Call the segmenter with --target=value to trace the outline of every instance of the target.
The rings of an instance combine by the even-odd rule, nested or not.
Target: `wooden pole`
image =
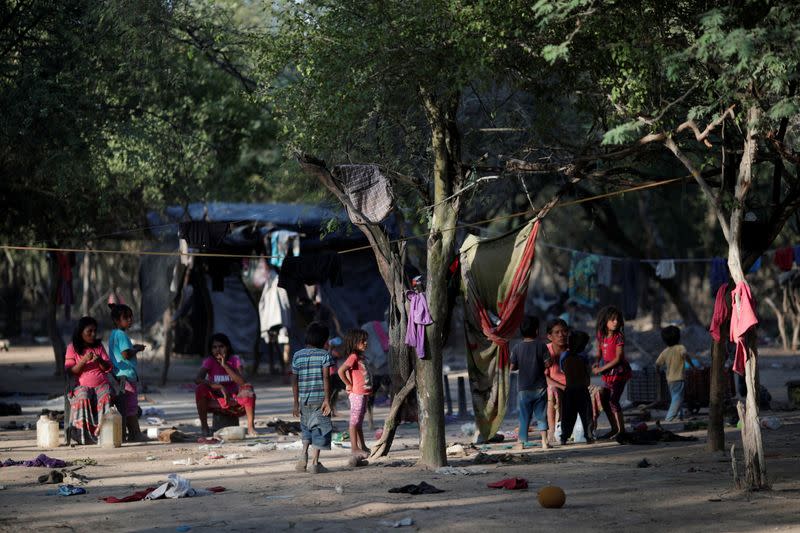
[[[449,383],[449,379],[447,375],[443,375],[443,384],[445,397],[446,407],[446,416],[452,416],[453,412],[453,406],[450,388]]]

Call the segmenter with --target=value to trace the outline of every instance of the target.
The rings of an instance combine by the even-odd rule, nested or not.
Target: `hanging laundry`
[[[289,256],[289,250],[291,245],[292,255],[296,257],[300,255],[300,235],[296,232],[285,230],[276,230],[269,234],[271,255],[270,260],[270,264],[279,268],[281,267],[286,257]]]
[[[278,287],[286,289],[289,294],[299,294],[305,290],[304,285],[315,285],[328,282],[333,286],[343,286],[341,260],[338,254],[334,252],[323,252],[317,255],[299,257],[291,256],[285,258],[279,273]]]
[[[598,256],[598,259],[596,268],[597,284],[603,286],[608,287],[612,287],[612,259],[607,256]]]
[[[729,311],[726,302],[726,295],[728,284],[724,283],[718,290],[716,295],[713,314],[709,330],[711,335],[715,342],[719,342],[721,339],[721,327],[729,317]]]
[[[374,321],[370,321],[360,328],[368,332],[369,340],[367,348],[364,352],[364,358],[373,376],[378,376],[389,375],[388,355],[389,349],[388,325],[386,322]]]
[[[282,326],[286,328],[290,328],[292,324],[291,315],[290,300],[286,290],[278,286],[278,274],[268,268],[267,277],[258,306],[261,337],[267,342],[269,342],[269,330],[276,326]]]
[[[745,375],[745,364],[747,357],[747,350],[744,338],[748,330],[758,324],[758,319],[755,312],[754,305],[749,285],[745,282],[738,282],[731,294],[732,308],[730,322],[730,340],[736,343],[736,350],[732,370],[741,375]]]
[[[65,319],[70,321],[71,307],[74,302],[74,295],[72,283],[73,277],[72,269],[75,264],[75,254],[72,252],[56,252],[55,257],[57,264],[57,275],[58,279],[57,294],[57,304],[63,304],[65,312]]]
[[[712,259],[710,272],[709,276],[712,295],[716,293],[720,286],[728,281],[730,276],[728,270],[727,262],[724,258],[716,257]]]
[[[599,256],[591,254],[586,254],[579,252],[573,252],[571,268],[569,274],[569,297],[581,305],[589,307],[593,307],[598,303],[597,284],[597,265],[599,261]]]
[[[424,293],[418,293],[414,291],[407,291],[406,295],[410,303],[409,313],[405,344],[414,347],[418,358],[423,359],[425,356],[424,346],[425,336],[425,326],[433,323]]]
[[[189,255],[189,246],[187,240],[183,238],[180,238],[179,241],[180,263],[185,266],[190,266],[193,260],[193,256]]]
[[[762,257],[759,257],[753,264],[747,273],[750,274],[757,272],[761,268],[762,264]]]
[[[365,165],[341,165],[334,167],[332,174],[339,181],[354,207],[359,212],[370,222],[376,224],[382,222],[389,214],[394,206],[394,196],[390,181],[381,171],[377,165]],[[361,221],[356,213],[352,213],[348,206],[348,213],[350,220],[357,223]]]
[[[191,221],[189,222],[183,222],[179,224],[179,236],[187,241],[188,245],[193,247],[205,249],[214,248],[220,245],[229,231],[229,224],[225,222]]]
[[[631,320],[636,318],[638,310],[639,298],[639,279],[640,265],[639,261],[627,259],[622,262],[622,291],[623,295],[622,302],[622,311],[624,320]]]
[[[658,278],[665,279],[671,279],[675,277],[676,273],[675,263],[674,260],[669,259],[659,261],[656,266],[656,274]]]
[[[774,262],[776,266],[785,272],[791,270],[795,259],[794,254],[794,250],[790,247],[785,247],[775,251],[774,258]]]

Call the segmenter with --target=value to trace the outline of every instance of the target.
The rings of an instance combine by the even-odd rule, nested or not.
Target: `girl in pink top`
[[[551,358],[545,373],[548,386],[548,402],[547,406],[548,432],[548,440],[550,444],[555,444],[555,435],[556,423],[561,420],[563,394],[566,384],[566,378],[560,367],[559,362],[561,354],[568,350],[568,344],[570,329],[567,323],[562,318],[555,318],[548,323],[546,330],[547,337],[550,342],[547,345]]]
[[[195,380],[197,387],[195,391],[197,409],[203,435],[208,436],[212,433],[208,427],[207,416],[209,411],[222,413],[239,417],[246,414],[248,430],[248,436],[257,436],[254,424],[255,394],[252,385],[246,382],[242,375],[242,363],[239,357],[233,354],[233,349],[229,339],[225,334],[217,333],[211,336],[209,348],[211,355],[204,359]]]
[[[624,355],[624,320],[621,312],[613,306],[607,306],[599,311],[596,328],[598,351],[597,361],[593,368],[594,375],[601,375],[604,383],[601,399],[611,427],[611,432],[599,438],[613,438],[625,431],[624,418],[620,402],[621,396],[627,382],[631,377],[632,373],[631,368]]]
[[[349,426],[351,441],[351,452],[353,456],[353,464],[358,465],[364,457],[371,452],[366,446],[363,433],[363,421],[366,410],[368,397],[372,392],[371,376],[365,362],[364,354],[368,344],[368,334],[365,330],[353,329],[346,333],[344,341],[345,353],[349,354],[346,360],[338,370],[338,374],[344,383],[349,394],[350,408],[350,417]]]
[[[72,433],[69,437],[82,444],[92,444],[97,442],[97,433],[99,429],[99,420],[112,406],[112,392],[106,375],[112,368],[111,361],[101,342],[96,338],[97,324],[95,319],[87,316],[80,319],[73,334],[72,343],[68,346],[65,358],[65,371],[77,378],[78,385],[67,395],[70,402],[70,425]]]

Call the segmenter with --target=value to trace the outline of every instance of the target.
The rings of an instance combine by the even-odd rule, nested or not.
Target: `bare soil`
[[[782,420],[781,429],[763,431],[771,491],[747,493],[732,489],[730,455],[705,452],[705,431],[684,432],[682,423],[664,425],[667,429],[698,437],[696,442],[667,443],[650,446],[625,446],[609,443],[516,451],[504,444],[489,445],[488,455],[511,454],[512,462],[487,465],[488,473],[468,476],[443,475],[416,466],[418,429],[403,425],[390,456],[360,469],[347,467],[348,449],[323,452],[323,462],[332,472],[318,475],[294,473],[296,451],[255,451],[247,445],[257,442],[285,444],[299,440],[293,436],[279,436],[264,425],[275,417],[291,421],[289,387],[279,378],[256,377],[258,438],[225,445],[215,451],[223,455],[242,454],[242,459],[204,459],[208,452],[195,442],[125,444],[116,450],[84,445],[47,450],[36,449],[35,430],[0,430],[0,459],[31,459],[41,453],[68,461],[91,457],[98,463],[77,471],[89,477],[85,495],[63,497],[54,495],[56,485],[40,485],[36,478],[48,469],[17,466],[0,469],[0,531],[175,531],[180,526],[190,526],[192,531],[330,530],[339,531],[389,530],[380,523],[411,517],[415,523],[409,529],[426,531],[549,530],[684,531],[800,531],[800,411],[785,410],[762,413]],[[0,352],[0,402],[23,404],[23,416],[0,417],[0,427],[10,422],[34,424],[41,408],[63,409],[63,380],[53,376],[52,350],[44,347],[12,347],[11,352]],[[178,359],[171,372],[172,381],[165,387],[152,386],[141,405],[165,410],[167,423],[198,437],[192,391],[183,385],[190,382],[199,362]],[[170,472],[187,477],[194,487],[225,486],[227,492],[195,498],[108,504],[98,500],[105,495],[123,496],[163,481]],[[761,358],[762,380],[779,406],[787,404],[785,381],[800,378],[798,357],[769,353]],[[564,488],[568,499],[562,509],[543,509],[537,502],[537,490],[550,483]],[[442,494],[416,496],[387,493],[389,488],[423,481],[445,490]],[[486,483],[509,477],[526,477],[531,488],[519,491],[488,489]],[[448,442],[470,442],[459,432],[462,421],[452,421],[447,428]],[[471,465],[477,450],[467,447],[468,455],[450,459],[454,466]],[[728,427],[726,437],[741,453],[739,431]],[[346,405],[340,403],[336,426],[347,429]],[[156,363],[144,364],[148,384],[155,383]],[[375,408],[376,427],[381,425],[387,409]],[[194,465],[173,465],[173,461],[192,458]],[[516,421],[508,418],[505,429],[512,430]],[[636,467],[644,457],[652,467]]]

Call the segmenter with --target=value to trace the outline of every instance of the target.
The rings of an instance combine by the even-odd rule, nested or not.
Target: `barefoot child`
[[[602,397],[603,409],[606,413],[612,430],[601,438],[614,438],[617,434],[625,432],[624,418],[620,401],[625,386],[632,374],[631,368],[624,355],[624,322],[622,314],[618,309],[612,306],[607,306],[599,311],[596,328],[598,351],[597,362],[593,368],[594,375],[601,375],[605,386]]]
[[[548,449],[549,445],[547,435],[548,425],[546,413],[547,405],[547,382],[545,376],[546,363],[549,359],[549,353],[545,344],[537,340],[539,329],[539,321],[537,317],[531,316],[525,316],[521,324],[520,331],[524,341],[513,348],[511,355],[511,371],[518,370],[519,374],[518,386],[519,420],[519,442],[523,447],[528,439],[528,427],[534,415],[541,435],[543,449]]]
[[[146,436],[141,432],[138,421],[138,379],[136,354],[144,350],[144,345],[132,343],[126,332],[133,322],[133,314],[131,308],[123,304],[109,304],[111,311],[111,317],[115,327],[111,332],[108,343],[115,376],[124,384],[124,411],[125,423],[128,441],[138,442],[147,441]]]
[[[305,338],[306,348],[300,350],[293,355],[292,364],[293,415],[300,418],[303,448],[302,455],[295,468],[299,472],[305,472],[308,464],[308,448],[313,445],[313,450],[309,472],[313,474],[322,473],[329,471],[319,462],[320,449],[330,450],[332,432],[330,398],[330,368],[334,363],[329,353],[323,349],[329,336],[329,328],[317,322],[312,322],[308,327]]]
[[[666,367],[667,380],[671,396],[671,401],[669,409],[664,420],[666,422],[671,422],[678,416],[682,417],[682,406],[684,395],[685,364],[695,367],[696,366],[688,354],[685,347],[680,344],[680,329],[675,326],[669,326],[661,329],[661,336],[667,347],[658,357],[655,363],[656,367]]]
[[[248,436],[257,436],[254,424],[255,396],[252,385],[246,382],[242,375],[242,361],[233,351],[232,345],[226,334],[217,333],[211,336],[209,348],[210,356],[204,359],[195,380],[197,387],[195,391],[197,409],[203,435],[210,436],[211,432],[208,427],[207,416],[209,410],[227,412],[235,416],[246,415]]]
[[[364,353],[367,348],[368,338],[368,333],[360,329],[351,329],[345,334],[344,347],[347,358],[338,371],[339,376],[346,386],[350,403],[350,417],[349,428],[351,440],[351,451],[356,465],[362,459],[371,452],[366,446],[363,433],[363,421],[366,410],[368,398],[372,391],[372,385],[371,376],[365,362]]]

